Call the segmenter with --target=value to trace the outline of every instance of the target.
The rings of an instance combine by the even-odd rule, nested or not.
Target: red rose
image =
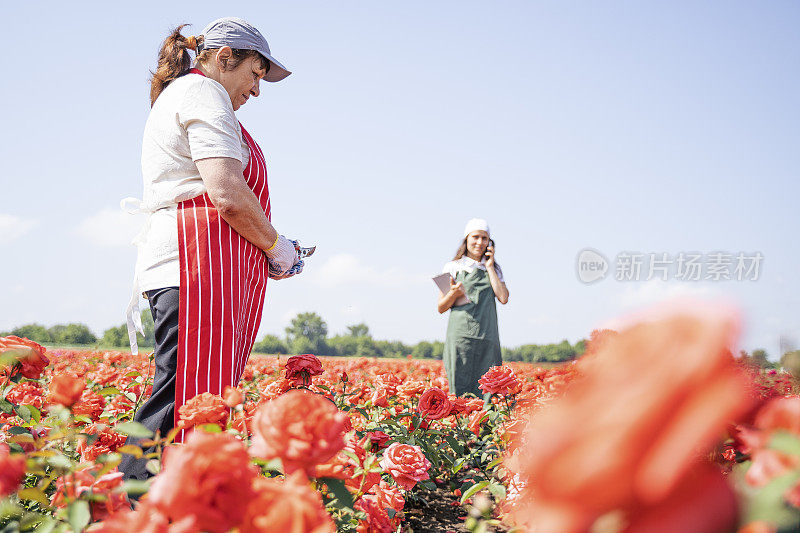
[[[417,482],[429,479],[428,469],[432,466],[431,462],[427,459],[419,446],[403,444],[395,442],[390,445],[385,451],[380,463],[385,472],[389,473],[398,485],[402,488],[409,490],[413,488]]]
[[[319,375],[323,373],[322,363],[317,357],[312,354],[303,354],[290,357],[285,365],[286,371],[285,378],[293,383],[293,385],[299,385],[306,386],[310,385],[312,376]]]
[[[80,399],[82,393],[86,386],[85,380],[68,374],[60,374],[53,377],[49,385],[49,399],[51,403],[55,403],[70,407]]]
[[[243,443],[228,433],[212,434],[194,430],[188,437],[185,445],[170,447],[166,453],[163,469],[156,477],[148,494],[148,501],[159,508],[167,517],[174,521],[192,519],[206,531],[223,533],[240,524],[251,500],[255,495],[252,486],[253,480],[258,476],[257,468],[253,465]]]
[[[72,405],[72,409],[73,415],[85,415],[94,421],[98,420],[104,409],[106,402],[103,396],[89,389],[85,389],[82,393],[79,401]]]
[[[0,498],[7,496],[15,492],[20,486],[26,471],[26,463],[25,456],[21,454],[10,454],[10,449],[7,444],[0,442]]]
[[[250,451],[251,455],[266,459],[281,458],[285,473],[290,474],[297,470],[304,470],[308,476],[313,475],[314,467],[329,460],[344,447],[344,435],[348,419],[347,415],[339,411],[333,403],[322,396],[303,390],[293,389],[273,400],[268,401],[259,407],[254,416],[252,423],[253,436]]]
[[[440,389],[436,388],[430,388],[421,395],[418,405],[418,410],[424,418],[433,420],[440,419],[449,415],[452,407],[449,399],[446,393]]]
[[[5,399],[13,404],[20,405],[32,405],[41,410],[44,403],[44,398],[41,386],[35,382],[25,381],[17,384],[6,394]]]
[[[511,368],[505,365],[491,367],[479,380],[480,388],[484,393],[490,394],[511,395],[521,392],[522,385]]]
[[[25,377],[31,379],[38,379],[49,362],[49,360],[45,355],[46,349],[37,343],[26,338],[22,338],[13,335],[5,337],[0,337],[0,353],[13,352],[20,365],[20,373]]]
[[[367,440],[369,443],[368,450],[375,452],[379,451],[387,446],[391,438],[386,433],[377,430],[366,433],[361,440],[361,444],[366,444]]]
[[[209,392],[204,392],[194,397],[179,408],[179,419],[178,426],[185,429],[205,424],[213,424],[217,425],[224,430],[228,420],[229,411],[225,404],[220,396],[214,395]]]

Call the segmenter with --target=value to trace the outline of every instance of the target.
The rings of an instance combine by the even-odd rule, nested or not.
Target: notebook
[[[450,289],[450,280],[454,278],[448,273],[443,273],[432,278],[435,283],[441,292],[445,295]],[[459,297],[453,305],[458,306],[466,304],[472,302],[466,295],[462,295],[464,296]]]

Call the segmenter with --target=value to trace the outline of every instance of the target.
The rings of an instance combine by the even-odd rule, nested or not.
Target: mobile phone
[[[495,242],[491,239],[489,239],[489,243],[487,247],[487,251],[490,246],[494,251]],[[485,258],[489,259],[488,258],[488,254],[487,256],[485,252],[484,257]]]

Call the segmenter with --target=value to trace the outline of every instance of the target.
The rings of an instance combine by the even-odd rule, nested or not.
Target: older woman
[[[467,393],[482,396],[477,380],[491,367],[502,364],[495,299],[504,304],[508,302],[509,294],[502,272],[494,257],[494,243],[491,239],[488,223],[482,219],[472,219],[466,224],[463,240],[453,260],[444,265],[443,272],[452,275],[450,291],[439,294],[438,313],[443,313],[449,309],[450,313],[443,357],[449,384],[450,392],[459,396]],[[465,294],[470,302],[455,305]]]
[[[138,410],[134,419],[165,436],[177,423],[179,407],[202,392],[221,394],[226,386],[237,385],[259,328],[268,276],[281,279],[297,271],[298,256],[294,244],[279,234],[270,221],[270,200],[265,159],[260,147],[236,119],[235,111],[260,93],[260,81],[278,82],[291,73],[272,57],[267,42],[259,31],[242,19],[224,18],[210,23],[198,37],[184,37],[179,26],[164,40],[151,81],[151,109],[144,131],[142,154],[144,194],[139,210],[148,213],[148,222],[137,240],[139,249],[133,299],[129,311],[129,330],[133,330],[139,315],[136,308],[140,292],[145,292],[155,321],[155,375],[152,395]],[[143,462],[127,456],[119,468],[129,477],[147,477]],[[131,332],[132,348],[136,352],[135,332]],[[196,50],[194,69],[189,50]]]

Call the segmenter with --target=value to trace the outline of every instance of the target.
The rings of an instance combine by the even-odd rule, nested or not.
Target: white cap
[[[490,231],[488,223],[485,219],[474,218],[469,220],[464,229],[464,236],[465,238],[472,232],[481,230],[485,232],[490,235]]]

